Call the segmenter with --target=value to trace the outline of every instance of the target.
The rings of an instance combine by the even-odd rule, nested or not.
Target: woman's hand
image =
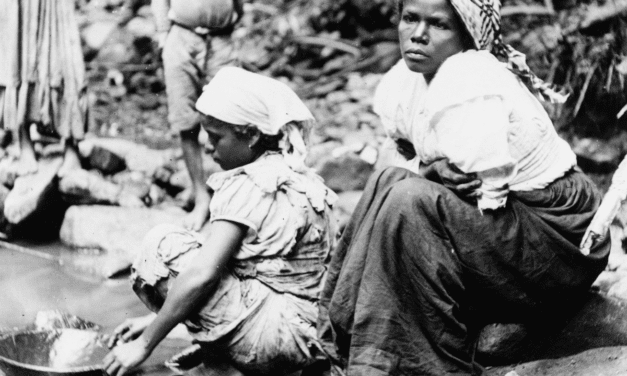
[[[440,183],[464,198],[473,199],[480,197],[481,193],[478,189],[482,183],[474,173],[464,173],[455,166],[449,163],[448,159],[440,159],[428,165],[421,165],[420,168],[422,175],[429,180]]]
[[[148,326],[153,321],[156,316],[157,315],[152,313],[144,316],[126,319],[124,322],[115,328],[107,344],[109,349],[113,348],[117,344],[126,343],[139,337]]]
[[[128,343],[124,343],[117,346],[104,358],[104,368],[107,374],[111,376],[122,376],[145,361],[149,357],[151,353],[145,340],[141,336],[133,341]]]

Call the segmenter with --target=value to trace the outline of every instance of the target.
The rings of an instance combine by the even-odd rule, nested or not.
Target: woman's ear
[[[255,129],[255,132],[250,135],[249,146],[249,148],[253,149],[257,146],[258,146],[261,139],[261,133],[259,130]]]

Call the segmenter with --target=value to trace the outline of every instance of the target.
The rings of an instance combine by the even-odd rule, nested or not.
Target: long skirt
[[[404,169],[390,167],[371,178],[332,258],[329,273],[321,299],[318,332],[326,351],[336,363],[338,371],[350,375],[457,375],[480,374],[483,369],[473,361],[473,348],[480,319],[490,322],[521,322],[563,315],[583,296],[607,263],[609,243],[598,244],[587,257],[579,252],[578,245],[602,198],[593,184],[583,173],[573,170],[544,189],[527,192],[510,192],[506,207],[481,213],[474,204],[463,200],[443,186],[426,180]]]
[[[74,15],[74,0],[0,0],[0,110],[0,128],[14,130],[32,123],[39,123],[40,131],[66,138],[82,139],[86,131],[87,119],[87,99],[84,79],[85,71],[78,28]]]

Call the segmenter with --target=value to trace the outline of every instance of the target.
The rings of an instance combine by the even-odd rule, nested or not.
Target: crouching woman
[[[142,301],[157,314],[153,320],[127,321],[114,331],[118,344],[105,358],[106,371],[111,375],[121,375],[141,364],[176,324],[183,322],[197,343],[214,355],[218,353],[241,372],[278,375],[289,373],[313,363],[322,355],[316,336],[317,301],[326,271],[325,263],[336,240],[337,230],[329,207],[337,197],[303,162],[306,150],[302,131],[313,122],[313,116],[292,90],[278,81],[237,68],[222,68],[206,88],[197,103],[197,109],[207,116],[203,125],[209,136],[208,152],[225,171],[212,175],[207,183],[213,192],[210,222],[200,234],[170,225],[158,226],[147,235],[143,248],[133,264],[133,288]]]

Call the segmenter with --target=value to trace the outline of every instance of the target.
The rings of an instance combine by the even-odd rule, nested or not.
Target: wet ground
[[[127,318],[149,313],[132,292],[128,279],[124,277],[112,280],[104,280],[68,266],[67,261],[62,264],[58,260],[66,261],[72,257],[61,244],[47,244],[45,245],[28,245],[32,249],[42,253],[38,256],[27,254],[0,246],[0,328],[9,328],[20,327],[33,323],[37,311],[54,309],[65,311],[102,326],[103,332],[108,333]],[[141,373],[154,376],[171,375],[162,365],[164,361],[188,345],[188,341],[178,338],[165,339],[144,365]]]

